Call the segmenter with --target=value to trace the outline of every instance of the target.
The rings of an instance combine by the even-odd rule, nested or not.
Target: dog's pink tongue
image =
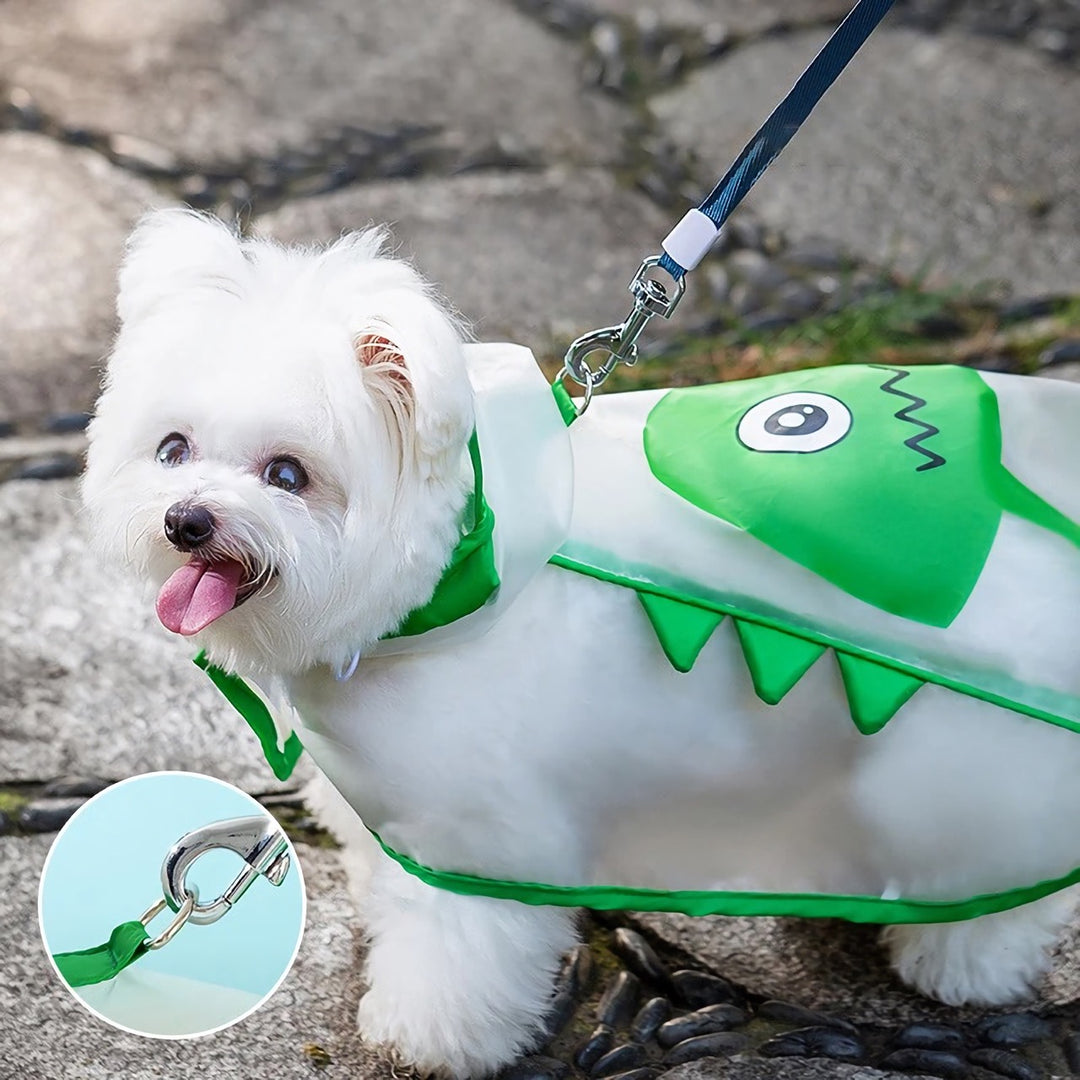
[[[244,569],[242,564],[234,560],[209,562],[194,555],[187,564],[175,572],[162,587],[156,600],[156,611],[162,624],[172,632],[186,636],[196,633],[233,608]]]

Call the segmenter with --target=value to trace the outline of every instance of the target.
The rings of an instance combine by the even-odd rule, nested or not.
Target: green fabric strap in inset
[[[283,747],[279,749],[277,730],[272,717],[263,701],[241,677],[226,672],[210,663],[204,651],[194,658],[194,663],[207,673],[216,686],[245,720],[257,737],[264,755],[276,778],[282,781],[288,779],[303,751],[303,747],[296,733],[292,732]]]
[[[825,651],[825,646],[760,624],[738,619],[734,621],[758,698],[771,705],[778,704]]]
[[[661,596],[639,592],[638,597],[656,633],[660,644],[669,661],[676,670],[685,673],[691,670],[701,650],[715,629],[723,619],[723,615]]]
[[[837,657],[853,722],[863,735],[872,735],[881,730],[899,709],[923,684],[922,680],[857,657],[837,651]]]
[[[150,938],[146,928],[141,921],[131,921],[119,925],[112,932],[107,943],[80,951],[54,954],[53,959],[64,980],[73,987],[90,985],[110,980],[146,952],[145,942]]]

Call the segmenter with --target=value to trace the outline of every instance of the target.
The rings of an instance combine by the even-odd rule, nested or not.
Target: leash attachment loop
[[[188,921],[197,925],[212,924],[227,913],[259,876],[265,877],[274,885],[281,885],[291,865],[287,840],[278,823],[263,814],[215,822],[188,833],[174,844],[167,854],[161,868],[161,880],[165,901],[173,911],[180,912],[192,901]],[[203,854],[213,849],[225,849],[239,855],[245,864],[229,886],[213,901],[199,903],[196,890],[187,884],[186,875],[192,864]]]
[[[187,897],[179,909],[175,917],[166,929],[156,937],[146,942],[145,946],[146,950],[156,950],[169,943],[190,918],[197,902],[198,892],[195,888]],[[168,906],[165,898],[161,898],[143,913],[139,920],[144,928]]]

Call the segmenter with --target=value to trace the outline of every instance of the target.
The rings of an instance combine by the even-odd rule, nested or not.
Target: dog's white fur
[[[874,739],[856,734],[832,669],[818,663],[778,707],[766,707],[754,696],[736,640],[722,625],[689,675],[671,670],[632,592],[553,568],[544,569],[486,636],[426,654],[363,660],[351,681],[338,682],[332,674],[428,598],[453,547],[470,477],[465,448],[473,413],[458,329],[408,266],[380,254],[380,232],[347,237],[326,250],[287,250],[264,241],[239,240],[223,226],[192,214],[165,211],[148,217],[133,236],[121,276],[121,328],[94,421],[84,495],[95,542],[157,587],[185,561],[162,534],[164,511],[177,500],[196,497],[219,520],[218,550],[277,575],[265,589],[198,635],[214,662],[247,676],[280,676],[305,722],[354,749],[331,778],[369,825],[422,862],[529,880],[570,883],[620,876],[629,883],[690,887],[663,823],[671,822],[707,880],[763,888],[894,892],[907,895],[966,896],[1058,876],[1080,862],[1073,824],[1080,815],[1080,739],[1065,731],[929,685]],[[364,1034],[419,1067],[464,1076],[490,1071],[531,1046],[541,1030],[560,954],[574,941],[573,913],[437,892],[382,858],[372,877],[366,908],[371,944],[359,1021]],[[1026,908],[961,924],[894,928],[885,936],[903,980],[946,1003],[1000,1004],[1027,994],[1071,909],[1067,898],[1053,897]],[[312,480],[300,496],[261,483],[266,461],[285,453],[301,460]],[[196,460],[171,470],[154,460],[159,441],[175,430],[191,438]],[[645,850],[657,880],[641,876]]]

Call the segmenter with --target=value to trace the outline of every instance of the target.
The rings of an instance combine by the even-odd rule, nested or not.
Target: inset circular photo
[[[59,832],[45,863],[39,893],[39,917],[43,941],[57,975],[90,1011],[123,1030],[152,1037],[179,1038],[209,1034],[244,1018],[274,993],[289,971],[300,945],[306,913],[306,899],[299,861],[281,826],[257,801],[232,786],[201,774],[159,771],[110,786],[83,806]]]

